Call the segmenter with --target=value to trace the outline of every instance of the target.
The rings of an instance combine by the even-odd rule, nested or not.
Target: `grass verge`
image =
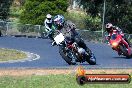
[[[82,86],[78,85],[76,81],[76,77],[74,72],[74,74],[72,73],[69,74],[69,71],[72,72],[73,70],[66,70],[68,71],[63,70],[63,72],[67,72],[66,74],[56,74],[57,71],[57,73],[59,72],[61,73],[62,70],[50,70],[36,69],[36,72],[35,69],[33,70],[30,70],[33,74],[33,72],[34,71],[34,73],[41,73],[40,75],[32,74],[30,75],[26,75],[16,76],[6,75],[0,76],[0,88],[131,88],[132,84],[132,83],[128,84],[86,84]],[[107,72],[103,72],[106,70],[95,70],[94,69],[92,73],[106,74],[114,72],[113,73],[117,72],[115,73],[127,73],[126,71],[132,75],[131,70],[127,70],[125,71],[124,69],[124,72],[120,70],[116,71],[118,70],[113,71],[115,70],[107,70],[105,71]],[[24,69],[22,70],[8,70],[12,73],[13,72],[18,73],[22,71],[24,71]],[[25,68],[25,73],[23,74],[27,74],[29,71],[29,68],[27,71]],[[46,72],[50,74],[43,75],[45,72],[46,74]],[[93,70],[90,70],[87,72],[91,71]],[[53,74],[50,73],[52,72]],[[6,71],[5,73],[7,73]]]
[[[54,75],[36,76],[20,77],[14,77],[8,76],[0,77],[0,88],[131,88],[132,84],[132,83],[128,84],[86,84],[82,86],[78,85],[76,81],[75,75],[70,75],[72,74],[66,75],[62,75],[62,74],[60,75]]]
[[[10,49],[6,49],[0,48],[0,62],[12,60],[17,60],[26,58],[28,56],[24,53],[16,50]]]

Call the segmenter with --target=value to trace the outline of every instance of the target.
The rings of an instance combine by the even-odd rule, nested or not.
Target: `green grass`
[[[36,76],[34,75],[26,77],[21,77],[23,76],[19,77],[5,76],[0,77],[0,88],[130,88],[132,87],[132,83],[128,84],[86,84],[82,86],[78,85],[76,81],[75,75],[71,74],[73,75],[69,74],[71,75],[52,75]]]
[[[27,57],[28,56],[24,53],[16,50],[8,49],[6,49],[0,48],[0,62],[4,61],[13,60],[23,59]]]

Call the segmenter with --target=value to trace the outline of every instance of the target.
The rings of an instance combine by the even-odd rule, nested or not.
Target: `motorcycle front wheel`
[[[66,51],[64,46],[59,46],[59,52],[62,57],[69,65],[75,65],[76,63],[75,61],[73,62],[72,59],[75,59],[76,57],[72,52],[69,51],[68,54],[67,51]],[[72,54],[70,55],[70,54]],[[69,55],[68,55],[69,54]],[[72,56],[71,56],[72,55]]]

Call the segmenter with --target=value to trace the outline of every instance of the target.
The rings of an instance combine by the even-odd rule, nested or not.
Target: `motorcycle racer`
[[[67,63],[76,63],[76,61],[80,61],[80,63],[87,61],[89,64],[94,65],[96,64],[96,59],[94,55],[89,48],[88,48],[83,40],[79,34],[77,33],[75,24],[73,23],[69,20],[65,20],[63,16],[61,15],[57,15],[56,17],[55,15],[53,22],[54,20],[54,26],[55,24],[56,28],[54,35],[55,36],[54,39],[60,34],[62,34],[64,36],[63,40],[64,38],[64,42],[61,43],[59,47],[61,47],[60,51],[61,53],[66,54],[66,56],[70,55],[66,53],[67,52],[69,52],[69,49],[73,49],[75,55],[75,52],[77,52],[76,55],[76,57],[77,55],[79,59],[80,59],[82,60],[77,60],[74,58],[73,57],[71,62],[70,62],[66,60]],[[55,40],[52,44],[53,46],[57,44],[57,43]],[[62,50],[67,51],[64,53],[62,52],[64,51]],[[60,39],[61,41],[61,36],[58,40]],[[74,46],[74,50],[73,48]]]
[[[44,22],[45,28],[46,34],[47,32],[46,37],[49,37],[52,41],[53,39],[54,29],[53,24],[52,15],[48,14],[47,13],[46,18]]]
[[[122,36],[121,42],[124,44],[125,44],[125,45],[128,50],[129,53],[130,49],[130,44],[126,38],[125,39],[124,34],[121,29],[115,26],[114,27],[111,23],[107,23],[109,24],[106,24],[106,31],[107,31],[109,35],[108,34],[107,40],[110,41],[111,37],[113,34],[117,34]],[[123,53],[119,52],[121,51],[117,49],[116,52],[117,50],[119,56],[120,55]],[[116,50],[114,48],[111,49]]]
[[[64,18],[62,15],[58,15],[54,17],[54,24],[56,25],[56,29],[66,35],[63,35],[70,39],[74,41],[73,42],[75,41],[78,45],[84,49],[89,52],[91,52],[89,48],[88,48],[84,42],[75,29],[76,29],[76,28],[75,24],[68,20],[66,22]],[[51,44],[53,45],[56,43],[54,42]]]
[[[51,29],[52,25],[52,17],[49,13],[48,15],[47,13],[46,18],[44,22],[45,28],[46,26],[46,31],[49,31],[53,29]]]
[[[63,16],[61,15],[57,15],[57,17],[56,15],[54,19],[54,23],[57,27],[57,31],[58,30],[65,34],[65,36],[71,38],[69,39],[73,40],[78,43],[78,46],[79,44],[82,48],[86,49],[87,48],[86,45],[79,35],[75,29],[76,29],[76,28],[75,24],[68,20],[69,21],[65,21]]]
[[[124,42],[126,41],[128,44],[130,48],[131,46],[128,40],[124,37],[124,33],[123,32],[119,27],[113,26],[113,24],[111,23],[107,23],[106,26],[106,30],[108,33],[107,41],[108,40],[109,41],[111,36],[113,32],[113,31],[117,31],[119,35],[120,34],[121,34],[125,41]]]

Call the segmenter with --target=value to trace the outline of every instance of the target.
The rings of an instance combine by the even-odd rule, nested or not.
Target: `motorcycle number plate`
[[[63,40],[64,42],[64,37],[62,33],[61,33],[54,38],[54,39],[56,43],[56,44],[60,44]]]

